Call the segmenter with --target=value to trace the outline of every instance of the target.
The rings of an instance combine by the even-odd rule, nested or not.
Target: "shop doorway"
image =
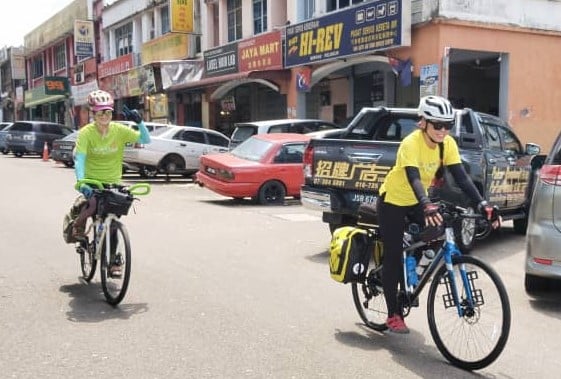
[[[506,113],[507,84],[505,81],[507,77],[506,73],[508,68],[508,54],[497,52],[492,52],[456,49],[451,49],[449,55],[448,96],[455,108],[462,108],[467,107],[479,111],[499,116]]]

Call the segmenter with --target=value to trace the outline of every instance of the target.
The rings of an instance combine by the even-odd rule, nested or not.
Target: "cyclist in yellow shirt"
[[[487,203],[480,194],[463,167],[456,142],[448,133],[454,124],[455,115],[451,104],[447,99],[437,96],[422,97],[419,106],[419,128],[403,139],[398,150],[395,166],[391,169],[380,189],[380,196],[377,207],[379,225],[384,248],[383,280],[384,294],[388,310],[387,326],[390,331],[398,333],[408,333],[409,329],[405,325],[401,311],[397,309],[397,296],[402,267],[402,240],[407,217],[422,225],[439,226],[443,220],[437,205],[431,203],[427,190],[441,165],[446,166],[458,185],[478,206],[478,210],[491,219],[496,219],[496,210]],[[443,149],[442,160],[440,150]]]

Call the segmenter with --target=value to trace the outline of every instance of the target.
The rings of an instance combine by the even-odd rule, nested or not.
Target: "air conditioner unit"
[[[84,65],[85,64],[81,63],[74,66],[74,73],[83,73],[84,71]]]
[[[84,82],[84,76],[83,72],[78,72],[74,74],[74,82],[75,84],[79,84]]]

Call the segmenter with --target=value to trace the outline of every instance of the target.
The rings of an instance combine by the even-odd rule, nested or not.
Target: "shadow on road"
[[[479,373],[467,372],[453,366],[447,362],[434,345],[427,345],[425,339],[422,334],[413,330],[407,335],[390,334],[390,332],[377,332],[366,327],[362,324],[356,324],[363,332],[335,330],[335,339],[341,343],[350,347],[370,351],[386,350],[392,354],[392,359],[398,364],[416,376],[423,378],[435,377],[436,372],[439,377],[446,378],[471,378],[486,377]],[[373,365],[371,369],[375,372],[375,363],[373,360]]]
[[[95,283],[90,284],[80,283],[75,284],[60,286],[60,291],[69,295],[71,299],[69,303],[71,310],[67,312],[67,317],[70,321],[77,322],[88,322],[92,323],[115,319],[121,319],[125,320],[134,315],[147,312],[148,308],[146,303],[133,304],[123,303],[115,307],[106,303],[101,286]]]

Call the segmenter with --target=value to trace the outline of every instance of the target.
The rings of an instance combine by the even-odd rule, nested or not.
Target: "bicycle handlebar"
[[[478,234],[478,239],[486,236],[490,233],[493,228],[493,224],[494,220],[488,220],[487,217],[479,213],[472,213],[472,209],[464,208],[459,206],[443,200],[439,200],[440,206],[440,211],[444,218],[446,224],[452,225],[455,220],[459,218],[468,219],[473,219],[477,224],[477,226],[482,227],[483,232]],[[496,221],[500,221],[499,217]]]
[[[122,186],[127,192],[134,196],[139,196],[148,195],[151,191],[151,187],[149,183],[140,182],[142,183],[136,183],[130,186]],[[82,184],[85,184],[94,186],[96,190],[104,190],[105,188],[103,182],[93,179],[82,179],[78,180],[75,186],[75,189],[78,190]]]

